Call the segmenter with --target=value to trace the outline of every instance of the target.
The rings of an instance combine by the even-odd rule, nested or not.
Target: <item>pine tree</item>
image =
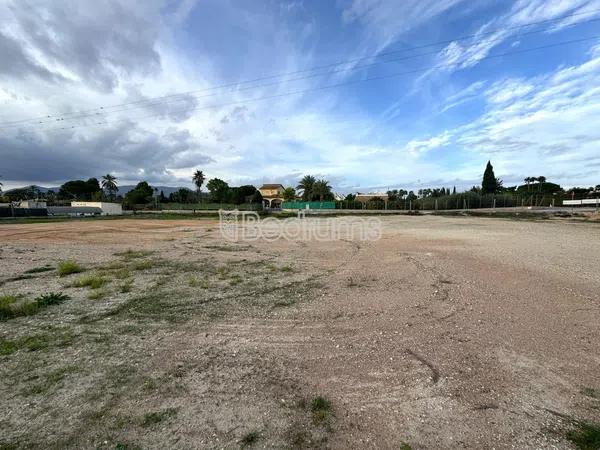
[[[482,184],[482,194],[492,194],[496,192],[499,188],[499,180],[495,176],[493,168],[490,161],[488,161],[485,171],[483,175]]]

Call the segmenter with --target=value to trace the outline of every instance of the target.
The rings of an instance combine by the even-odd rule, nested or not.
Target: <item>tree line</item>
[[[98,179],[93,177],[86,180],[70,180],[61,185],[57,192],[51,190],[43,193],[33,186],[18,189],[2,194],[2,184],[0,181],[0,201],[5,202],[27,199],[44,199],[51,203],[69,202],[74,200],[122,202],[126,206],[166,203],[191,204],[205,202],[239,204],[247,203],[262,204],[262,197],[259,191],[252,185],[233,187],[223,180],[215,177],[207,181],[203,171],[197,169],[191,179],[196,189],[180,188],[167,196],[146,181],[141,181],[132,189],[124,195],[119,195],[118,179],[113,175],[107,174]],[[481,184],[458,194],[456,187],[422,188],[416,191],[400,189],[387,190],[387,202],[392,205],[409,202],[418,205],[427,199],[437,199],[446,204],[459,204],[458,195],[464,203],[467,194],[471,201],[477,203],[477,196],[502,195],[505,199],[517,196],[522,198],[528,195],[548,195],[560,198],[581,198],[600,195],[600,184],[593,187],[575,187],[565,191],[559,184],[548,182],[546,176],[529,176],[524,178],[524,184],[506,187],[501,179],[496,177],[490,160],[484,170]],[[296,187],[285,187],[282,196],[285,201],[330,201],[335,199],[330,183],[325,179],[306,174],[300,180]],[[369,202],[374,209],[384,203],[384,199],[375,197]],[[344,200],[347,204],[355,201],[355,194],[348,194]],[[201,190],[206,185],[207,193]],[[484,204],[481,199],[478,204]]]

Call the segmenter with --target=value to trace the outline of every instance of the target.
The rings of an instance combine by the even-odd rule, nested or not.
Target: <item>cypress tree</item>
[[[483,175],[482,184],[482,194],[491,194],[496,192],[499,188],[498,184],[498,180],[496,178],[490,161],[488,161],[486,168]]]

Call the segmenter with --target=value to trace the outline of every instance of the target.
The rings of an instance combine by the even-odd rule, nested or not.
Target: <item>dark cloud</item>
[[[49,71],[44,67],[40,65],[24,52],[20,44],[14,39],[0,32],[0,61],[4,61],[0,66],[0,74],[16,77],[31,76],[35,76],[47,81],[64,80],[61,76]]]
[[[42,54],[47,60],[65,67],[76,74],[88,85],[100,90],[109,91],[117,87],[120,73],[133,74],[145,74],[154,73],[160,70],[160,57],[154,47],[158,34],[159,15],[142,7],[133,8],[133,2],[121,2],[117,0],[98,0],[94,2],[76,2],[64,0],[55,0],[41,4],[36,1],[20,0],[12,4],[12,10],[15,18],[20,27],[24,40]],[[38,62],[25,68],[32,72],[42,63]]]
[[[173,176],[167,169],[182,168],[213,162],[212,158],[206,155],[187,130],[182,131],[170,130],[161,134],[141,130],[132,123],[128,122],[109,129],[103,129],[96,135],[85,136],[68,131],[41,135],[35,132],[21,131],[11,138],[0,137],[0,172],[6,180],[35,180],[43,182],[53,182],[77,178],[96,177],[108,172],[119,174],[122,179],[137,179],[142,178],[153,181],[173,180]]]

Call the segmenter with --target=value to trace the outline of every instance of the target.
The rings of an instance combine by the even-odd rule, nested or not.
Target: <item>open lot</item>
[[[215,219],[78,221],[0,225],[0,296],[3,302],[0,326],[0,448],[470,448],[572,448],[583,422],[600,423],[600,224],[560,221],[518,221],[467,217],[382,217],[383,235],[379,241],[293,241],[230,243],[221,238]],[[38,299],[46,293],[63,293],[69,297],[52,301]],[[63,265],[62,277],[55,270],[65,260],[76,264]]]

